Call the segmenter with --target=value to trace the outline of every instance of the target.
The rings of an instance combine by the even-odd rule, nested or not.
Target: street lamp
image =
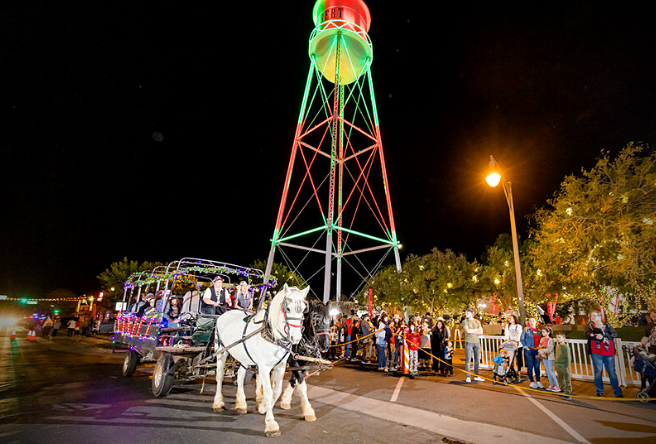
[[[520,325],[524,326],[525,318],[525,312],[523,292],[523,287],[520,263],[518,241],[516,225],[515,221],[514,204],[512,194],[511,182],[502,179],[497,162],[491,154],[490,156],[490,172],[486,178],[487,183],[492,187],[496,187],[501,181],[503,188],[510,214],[511,229],[515,269],[517,292],[519,304],[520,316]]]

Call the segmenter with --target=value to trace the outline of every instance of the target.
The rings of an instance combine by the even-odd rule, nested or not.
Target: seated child
[[[493,370],[493,375],[494,383],[498,382],[496,381],[504,382],[505,376],[508,370],[509,366],[509,358],[508,351],[502,348],[498,357],[494,358],[493,362],[495,363]]]

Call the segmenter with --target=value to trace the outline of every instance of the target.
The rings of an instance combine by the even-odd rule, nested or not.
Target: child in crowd
[[[393,354],[392,343],[394,340],[393,326],[388,317],[384,317],[385,325],[385,334],[386,352],[385,350],[386,358],[386,365],[384,369],[386,371],[397,371],[394,367],[393,358]]]
[[[395,367],[400,369],[403,356],[403,335],[407,333],[408,330],[403,319],[400,319],[396,325],[395,334],[396,339],[395,344]]]
[[[340,323],[340,326],[338,330],[338,342],[339,344],[343,344],[346,342],[347,336],[347,331],[346,327],[344,323]],[[346,347],[345,345],[341,345],[340,348],[340,354],[339,359],[341,359],[345,358]]]
[[[409,366],[408,370],[412,379],[417,374],[418,366],[418,349],[421,343],[421,336],[419,330],[421,328],[414,324],[412,324],[410,329],[410,333],[406,333],[406,342],[408,347],[409,357]]]
[[[542,337],[539,344],[538,355],[542,360],[549,382],[549,387],[546,388],[547,391],[556,392],[560,392],[558,381],[554,372],[554,367],[555,353],[554,355],[555,342],[551,336],[552,332],[551,328],[547,326],[541,329]]]
[[[350,354],[350,358],[351,362],[356,362],[358,353],[359,343],[360,343],[359,339],[361,336],[361,321],[357,316],[351,324],[351,328],[350,339],[351,343],[350,345],[351,349]]]
[[[419,354],[419,368],[426,369],[430,368],[430,362],[431,358],[427,351],[431,349],[430,338],[430,330],[428,322],[424,321],[420,328],[420,332],[421,340]]]
[[[386,337],[386,331],[388,320],[387,315],[383,313],[381,316],[375,336],[376,345],[377,349],[378,361],[378,371],[388,371],[388,367],[386,351],[387,346]]]
[[[495,385],[498,381],[505,382],[505,377],[507,372],[509,368],[509,358],[508,351],[502,348],[498,357],[494,358],[493,379]]]
[[[557,374],[559,385],[563,393],[567,395],[572,395],[571,374],[570,366],[571,362],[571,351],[568,344],[566,344],[566,336],[565,332],[558,332],[556,335],[556,340],[557,344],[555,354],[555,367]],[[571,396],[563,396],[563,399],[572,400]]]
[[[335,360],[336,358],[337,347],[336,347],[340,325],[337,321],[330,329],[329,335],[330,341],[330,347],[328,351],[328,359]]]
[[[446,368],[447,376],[455,376],[455,372],[454,374],[453,369],[452,361],[454,353],[454,349],[451,341],[448,341],[444,352],[444,361],[446,362],[447,366]]]

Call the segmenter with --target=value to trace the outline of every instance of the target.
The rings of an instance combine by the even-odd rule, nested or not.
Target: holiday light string
[[[145,315],[137,319],[136,313],[120,313],[118,320],[117,328],[115,335],[112,339],[115,340],[117,335],[122,335],[133,340],[135,338],[141,341],[145,339],[153,340],[157,338],[157,333],[162,322],[162,313],[157,313],[153,315]],[[142,326],[145,320],[148,323],[144,334],[141,334]],[[148,335],[152,326],[157,326],[156,331],[154,331],[154,336]]]
[[[127,278],[124,285],[125,290],[139,287],[159,282],[172,280],[187,283],[196,283],[197,288],[201,288],[195,277],[193,277],[193,273],[200,273],[208,275],[236,275],[245,278],[250,282],[253,279],[260,279],[264,280],[264,274],[250,272],[245,269],[211,265],[196,264],[198,265],[187,266],[173,272],[163,272],[151,273],[145,276],[143,271],[135,273]],[[250,284],[254,287],[260,290],[273,287],[277,284],[277,280],[275,276],[269,276],[269,281],[266,285],[262,284]]]
[[[87,299],[87,296],[79,296],[77,297],[55,298],[43,298],[15,297],[9,297],[0,299],[0,301],[4,301],[25,302],[29,301],[44,302],[77,302],[80,300]]]

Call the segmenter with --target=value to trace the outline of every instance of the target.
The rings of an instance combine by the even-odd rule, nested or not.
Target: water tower
[[[313,291],[327,303],[333,293],[339,301],[342,290],[344,264],[352,271],[351,290],[356,293],[392,252],[397,271],[401,271],[398,242],[394,222],[371,72],[373,54],[371,41],[368,34],[372,18],[363,0],[318,0],[313,7],[314,28],[309,40],[310,66],[300,110],[265,274],[269,276],[275,256],[309,282]]]

